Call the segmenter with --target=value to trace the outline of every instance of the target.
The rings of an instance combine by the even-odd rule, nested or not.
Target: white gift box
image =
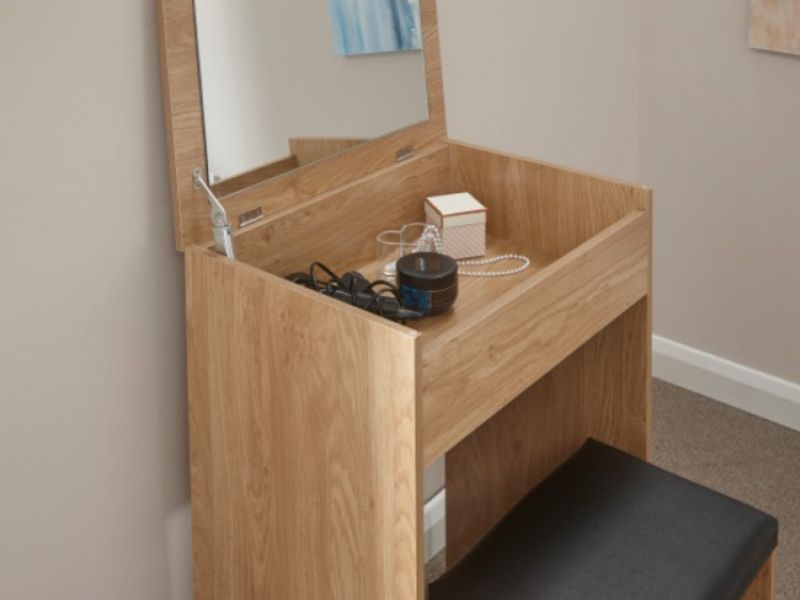
[[[427,197],[425,204],[426,221],[430,224],[436,225],[441,232],[444,248],[444,254],[456,259],[461,259],[481,256],[485,255],[487,209],[468,192]]]

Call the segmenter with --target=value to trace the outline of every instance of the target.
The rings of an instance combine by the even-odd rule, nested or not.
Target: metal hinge
[[[413,145],[407,145],[397,150],[395,156],[396,162],[401,162],[411,158],[415,155],[415,149]]]
[[[264,219],[263,211],[261,207],[257,207],[253,209],[242,213],[238,216],[239,228],[243,228]]]
[[[215,195],[202,176],[202,170],[198,167],[193,170],[194,189],[205,191],[210,207],[210,217],[212,224],[215,245],[215,249],[220,253],[231,259],[235,259],[235,252],[232,234],[225,209],[220,201]]]

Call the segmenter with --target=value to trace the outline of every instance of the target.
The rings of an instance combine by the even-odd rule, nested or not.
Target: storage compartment
[[[487,257],[514,252],[531,258],[531,267],[522,273],[502,278],[460,278],[460,294],[453,311],[405,325],[421,334],[424,460],[427,465],[454,445],[646,294],[649,288],[649,190],[463,144],[447,143],[415,158],[286,211],[250,229],[239,232],[236,239],[239,260],[280,277],[296,271],[305,271],[315,259],[339,273],[354,269],[376,278],[375,237],[381,231],[424,220],[425,196],[468,191],[488,208]]]

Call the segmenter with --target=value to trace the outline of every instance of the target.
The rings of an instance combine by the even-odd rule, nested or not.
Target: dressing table
[[[447,495],[447,562],[453,564],[475,545],[525,494],[591,437],[641,457],[648,456],[650,424],[651,190],[447,138],[435,0],[420,1],[428,119],[247,187],[221,198],[233,230],[236,260],[214,251],[207,196],[195,183],[193,172],[209,173],[193,0],[159,0],[159,12],[166,122],[177,248],[185,253],[194,585],[196,599],[420,600],[424,597],[422,475],[426,466],[445,456]],[[451,313],[402,326],[285,281],[284,277],[319,259],[339,272],[374,269],[376,235],[383,230],[424,219],[424,198],[467,190],[488,207],[487,256],[514,252],[531,257],[531,267],[520,275],[493,279],[462,279],[459,299]]]

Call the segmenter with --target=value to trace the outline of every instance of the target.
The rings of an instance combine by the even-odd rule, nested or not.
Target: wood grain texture
[[[454,142],[450,142],[454,187],[470,192],[488,208],[487,230],[495,236],[534,246],[547,253],[560,256],[570,251],[633,211],[650,209],[651,189],[505,153]]]
[[[271,215],[395,164],[397,151],[412,145],[418,154],[446,138],[446,128],[436,0],[420,0],[429,111],[429,120],[304,167],[278,178],[266,181],[233,194],[223,201],[233,228],[237,229],[239,215],[261,206],[264,215]],[[177,247],[182,250],[190,244],[209,244],[212,237],[206,198],[193,187],[192,169],[199,166],[206,172],[204,135],[196,47],[196,36],[192,0],[159,0],[163,73],[170,169],[173,182],[173,198],[176,214]]]
[[[742,600],[773,600],[776,594],[775,583],[775,566],[778,560],[775,551],[761,569],[745,595],[743,596]]]
[[[375,238],[381,231],[424,219],[423,202],[426,194],[448,192],[450,188],[448,150],[443,146],[438,146],[412,159],[370,175],[348,186],[317,197],[312,200],[268,218],[252,228],[240,232],[234,237],[239,260],[275,274],[286,275],[295,271],[306,271],[313,260],[320,260],[335,269],[342,270],[346,267],[361,266],[374,260],[376,251]]]
[[[422,595],[422,506],[419,428],[418,334],[195,246],[187,251],[187,294],[194,575],[194,593],[198,600],[261,600],[268,598],[315,600],[414,600]]]
[[[653,330],[653,302],[654,298],[653,281],[654,249],[653,236],[654,226],[653,193],[651,189],[647,203],[649,207],[647,211],[648,223],[648,279],[647,286],[648,292],[645,300],[647,304],[646,309],[647,321],[645,325],[647,332],[647,341],[645,349],[646,355],[646,362],[643,368],[643,375],[648,383],[648,398],[646,408],[646,415],[648,442],[643,458],[652,463],[654,450],[652,439],[653,416],[652,391],[649,382],[652,382],[653,350],[652,338]]]
[[[542,255],[562,256],[632,212],[650,209],[651,190],[521,158],[509,154],[452,143],[441,143],[433,146],[409,160],[395,164],[273,214],[257,225],[236,233],[237,253],[244,262],[278,274],[288,274],[286,262],[291,264],[290,270],[305,269],[311,261],[320,258],[330,263],[344,262],[353,267],[374,259],[374,237],[380,231],[424,219],[423,203],[426,196],[469,190],[489,206],[489,233],[495,238]],[[298,263],[295,257],[310,257]]]
[[[393,163],[273,213],[259,223],[236,233],[237,263],[195,247],[187,252],[192,490],[196,592],[200,600],[223,598],[416,598],[421,592],[421,467],[447,451],[448,476],[448,531],[451,560],[463,554],[525,493],[590,435],[640,456],[647,456],[650,415],[649,393],[651,221],[650,190],[460,144],[435,143],[402,164]],[[534,258],[533,269],[519,276],[497,280],[462,280],[462,295],[455,312],[408,327],[394,325],[278,279],[321,259],[337,270],[374,268],[375,236],[381,230],[424,219],[423,198],[468,189],[490,206],[489,253],[522,252]]]
[[[162,89],[173,215],[177,249],[182,249],[189,244],[212,240],[210,223],[206,223],[204,232],[197,222],[202,211],[208,216],[207,200],[203,192],[194,188],[193,170],[199,167],[206,174],[205,138],[197,52],[197,44],[193,0],[157,0],[157,13],[161,52]]]
[[[649,290],[650,225],[648,212],[636,211],[540,271],[517,287],[433,339],[423,336],[424,459],[426,466],[461,441],[612,321],[647,295]]]
[[[333,155],[368,142],[370,140],[364,139],[326,138],[289,138],[289,144],[290,152],[297,158],[299,165],[306,165],[326,158]]]
[[[649,306],[647,299],[642,299],[572,354],[495,416],[447,453],[446,459],[447,495],[446,527],[448,566],[454,565],[532,489],[576,451],[589,436],[643,458],[649,445],[650,419],[650,382],[647,365],[650,345]]]
[[[423,333],[423,382],[425,393],[425,464],[431,463],[602,328],[650,291],[650,217],[649,204],[651,191],[549,166],[545,167],[571,183],[561,187],[555,197],[571,204],[578,214],[561,216],[557,203],[542,200],[534,190],[515,196],[514,186],[492,197],[494,219],[510,223],[506,211],[519,215],[529,211],[524,220],[548,213],[553,225],[570,243],[550,241],[551,248],[567,252],[560,258],[540,250],[534,237],[507,227],[500,232],[525,241],[519,242],[490,236],[489,254],[517,252],[531,256],[534,266],[522,275],[496,280],[461,279],[461,295],[453,312],[407,326]],[[422,200],[426,195],[458,191],[452,169],[463,170],[456,162],[462,158],[485,165],[512,161],[518,169],[539,168],[537,164],[480,149],[478,158],[458,147],[456,157],[446,145],[283,212],[235,236],[239,260],[278,275],[307,270],[312,261],[321,260],[338,272],[354,269],[375,276],[375,237],[381,230],[423,219]],[[520,186],[528,180],[516,178]]]
[[[270,163],[217,183],[211,187],[218,197],[222,198],[259,184],[269,179],[287,174],[302,166],[325,158],[369,141],[364,139],[314,138],[289,138],[290,156]]]
[[[287,157],[214,184],[212,188],[216,195],[221,198],[237,192],[257,184],[267,179],[288,173],[299,167],[299,163],[297,157],[292,155]]]
[[[437,340],[445,338],[451,330],[459,330],[465,322],[475,323],[484,312],[507,294],[535,277],[557,259],[540,251],[488,235],[486,241],[486,251],[485,256],[489,258],[506,254],[521,254],[526,256],[532,261],[530,267],[521,273],[506,277],[497,278],[459,277],[459,293],[457,301],[451,310],[434,318],[427,318],[420,321],[409,321],[406,326],[423,334],[423,354],[426,347],[435,347]],[[347,268],[353,268],[373,277],[378,273],[378,260],[373,260],[368,263],[361,262],[348,264]],[[479,272],[487,272],[515,267],[520,263],[510,262],[487,266],[464,266],[464,270]]]

